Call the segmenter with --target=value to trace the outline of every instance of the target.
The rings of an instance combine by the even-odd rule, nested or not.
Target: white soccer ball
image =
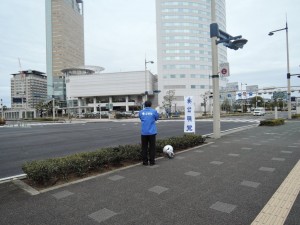
[[[169,158],[173,158],[175,154],[174,153],[173,147],[170,145],[166,145],[163,149],[163,153],[165,153],[168,157]]]

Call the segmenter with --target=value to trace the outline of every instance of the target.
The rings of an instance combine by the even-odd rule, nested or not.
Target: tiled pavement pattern
[[[300,199],[298,194],[300,186],[299,166],[295,166],[300,160],[300,122],[288,122],[284,125],[276,127],[259,127],[242,131],[224,136],[218,140],[210,139],[213,143],[176,155],[174,159],[163,158],[157,161],[157,165],[152,167],[140,165],[60,188],[37,195],[31,196],[12,183],[5,183],[0,185],[0,225],[34,224],[95,225],[99,224],[128,225],[158,224],[167,225],[193,225],[197,224],[214,225],[230,224],[234,225],[261,224],[282,224],[280,220],[270,219],[271,223],[266,222],[265,216],[282,217],[288,216],[284,224],[289,225],[300,224]],[[265,222],[257,222],[262,211]],[[282,199],[286,201],[280,205]],[[297,198],[293,205],[293,199]],[[267,212],[270,208],[272,213]]]

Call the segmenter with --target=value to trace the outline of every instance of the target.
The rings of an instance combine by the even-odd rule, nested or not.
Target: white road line
[[[300,159],[294,167],[280,186],[268,202],[250,225],[283,225],[299,193],[300,189]]]
[[[2,178],[0,180],[0,184],[3,183],[10,182],[10,181],[18,179],[22,179],[26,178],[27,175],[25,174],[20,174],[18,175],[13,176]]]

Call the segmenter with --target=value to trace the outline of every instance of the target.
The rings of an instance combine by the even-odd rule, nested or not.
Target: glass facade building
[[[57,84],[62,80],[59,79],[62,75],[61,69],[83,66],[85,64],[84,59],[84,39],[83,0],[45,0],[46,20],[46,57],[47,67],[48,97],[51,97],[62,92],[62,86]],[[61,99],[63,96],[56,96]],[[58,90],[54,89],[58,86]]]
[[[163,98],[169,90],[175,90],[175,99],[174,104],[178,111],[184,108],[184,96],[194,96],[196,104],[195,107],[196,111],[203,111],[202,103],[206,93],[212,89],[212,79],[211,81],[212,68],[211,43],[209,27],[211,23],[211,0],[156,0],[157,41],[158,77],[158,87],[161,92],[159,95],[159,104],[162,106]],[[216,0],[216,6],[217,22],[221,30],[226,31],[226,23],[225,0]],[[222,45],[218,45],[219,55],[219,63],[227,62],[227,49]],[[220,78],[220,86],[226,87],[227,78]],[[174,111],[174,106],[171,110]]]

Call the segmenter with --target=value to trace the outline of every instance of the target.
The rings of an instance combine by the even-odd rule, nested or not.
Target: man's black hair
[[[151,107],[152,103],[152,102],[148,100],[147,101],[146,100],[144,104],[145,106],[146,107]]]

